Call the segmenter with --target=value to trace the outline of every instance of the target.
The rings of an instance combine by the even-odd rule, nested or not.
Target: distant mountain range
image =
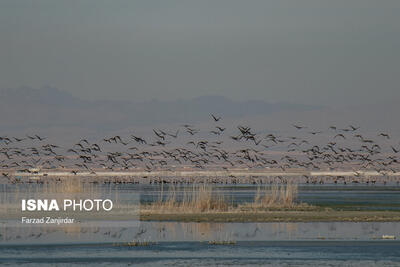
[[[235,101],[222,96],[204,96],[186,100],[164,101],[155,100],[143,102],[125,101],[112,101],[108,100],[98,101],[88,101],[77,98],[68,93],[55,88],[47,87],[36,89],[24,87],[15,89],[0,89],[0,130],[22,131],[26,129],[45,129],[50,127],[73,128],[82,128],[101,131],[117,130],[132,127],[149,126],[162,123],[192,123],[211,119],[209,114],[214,113],[227,118],[235,118],[256,116],[285,111],[290,112],[299,112],[321,110],[325,108],[320,106],[285,103],[269,103],[260,100],[240,101]]]

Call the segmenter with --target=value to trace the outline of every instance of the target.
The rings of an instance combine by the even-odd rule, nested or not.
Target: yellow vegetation
[[[309,205],[295,202],[298,194],[298,184],[274,185],[262,187],[258,187],[256,195],[253,202],[236,205],[226,200],[221,192],[215,191],[211,185],[204,184],[202,185],[195,185],[189,190],[184,190],[182,199],[178,201],[175,187],[171,186],[168,191],[166,197],[163,197],[163,190],[161,190],[159,199],[151,204],[143,205],[142,208],[147,211],[157,213],[171,213],[175,212],[180,213],[196,213],[244,211],[259,211],[273,209],[273,210],[282,209],[291,209],[304,208]]]

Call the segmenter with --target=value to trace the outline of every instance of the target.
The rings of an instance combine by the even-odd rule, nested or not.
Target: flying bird
[[[212,114],[211,115],[215,122],[218,122],[221,118],[222,117],[217,117]]]
[[[298,126],[300,125],[293,124],[292,126],[299,130],[304,128],[308,128],[307,127],[303,126]]]

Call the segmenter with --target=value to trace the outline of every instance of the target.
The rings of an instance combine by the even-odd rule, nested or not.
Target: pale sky
[[[259,99],[271,102],[315,103],[334,106],[338,104],[350,105],[400,99],[400,0],[258,0],[196,0],[145,0],[141,1],[127,0],[71,0],[65,1],[43,0],[1,0],[0,5],[0,88],[14,88],[25,86],[37,88],[47,85],[53,86],[85,99],[125,99],[140,101],[152,99],[169,100],[207,95],[222,95],[237,100]]]

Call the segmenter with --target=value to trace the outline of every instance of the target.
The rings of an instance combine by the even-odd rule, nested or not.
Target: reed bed
[[[298,185],[290,183],[285,185],[277,185],[277,184],[269,186],[265,186],[264,188],[258,187],[257,192],[254,199],[254,202],[245,204],[242,206],[248,206],[254,209],[272,209],[270,208],[277,209],[275,208],[282,209],[293,208],[299,205],[296,201],[298,194]]]
[[[177,199],[177,192],[174,186],[170,186],[165,198],[162,189],[158,200],[150,204],[144,206],[145,209],[148,210],[160,212],[167,212],[176,211],[190,213],[204,212],[219,211],[228,211],[229,206],[223,195],[215,192],[211,186],[203,184],[204,185],[193,185],[190,190],[186,189],[184,190],[182,199],[180,200]]]
[[[142,205],[141,209],[146,212],[155,213],[199,213],[222,212],[248,212],[272,210],[299,210],[313,208],[306,204],[297,202],[298,190],[297,184],[275,185],[267,186],[263,187],[259,186],[253,201],[251,202],[236,204],[228,200],[221,191],[216,191],[211,185],[204,184],[200,185],[194,185],[189,189],[185,189],[183,193],[183,197],[178,200],[177,195],[177,189],[172,185],[165,194],[162,188],[158,200],[149,204]]]

